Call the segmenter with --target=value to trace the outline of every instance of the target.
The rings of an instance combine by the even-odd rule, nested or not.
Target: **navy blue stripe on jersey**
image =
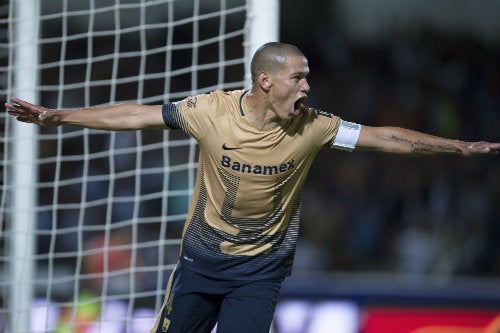
[[[248,91],[249,90],[245,90],[241,95],[239,100],[239,104],[240,114],[243,116],[245,116],[242,106],[242,102],[243,98]]]
[[[169,128],[174,129],[178,129],[180,128],[179,123],[180,125],[179,113],[177,110],[177,104],[175,103],[168,103],[163,105],[162,110],[162,116],[165,123]]]

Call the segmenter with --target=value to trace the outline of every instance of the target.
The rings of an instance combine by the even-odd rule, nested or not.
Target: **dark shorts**
[[[217,323],[217,333],[268,333],[272,322],[274,312],[281,288],[282,280],[236,281],[218,280],[202,276],[178,264],[171,276],[166,292],[165,301],[152,332],[159,333],[209,333]]]

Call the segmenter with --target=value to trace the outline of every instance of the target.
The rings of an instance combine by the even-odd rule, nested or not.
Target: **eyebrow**
[[[298,75],[303,77],[307,76],[310,72],[309,70],[305,71],[298,71],[291,73],[290,77],[294,77]]]

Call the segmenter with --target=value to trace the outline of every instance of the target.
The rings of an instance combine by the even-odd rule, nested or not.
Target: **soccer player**
[[[307,58],[296,46],[273,42],[261,46],[254,55],[251,65],[252,86],[250,90],[220,91],[188,97],[182,101],[153,106],[125,104],[68,110],[53,110],[14,98],[5,105],[9,113],[20,121],[49,127],[67,124],[112,131],[152,129],[165,130],[180,129],[197,140],[200,148],[197,178],[184,229],[179,261],[169,280],[162,309],[151,332],[210,332],[217,322],[218,333],[267,333],[270,328],[282,281],[290,274],[298,235],[302,191],[310,165],[321,148],[328,147],[351,151],[355,149],[414,155],[456,154],[461,155],[498,154],[500,143],[468,142],[447,139],[397,127],[371,127],[345,121],[330,113],[305,106],[304,102],[310,89],[307,79],[309,70]]]

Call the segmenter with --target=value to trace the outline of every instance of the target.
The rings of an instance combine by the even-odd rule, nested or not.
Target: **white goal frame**
[[[30,307],[33,300],[33,293],[32,282],[34,273],[34,258],[35,238],[32,232],[35,224],[35,214],[33,208],[37,205],[36,189],[33,185],[37,178],[36,162],[37,158],[37,142],[31,138],[36,137],[37,127],[30,125],[15,122],[12,140],[12,151],[4,152],[9,155],[9,171],[13,176],[13,183],[6,199],[2,193],[2,200],[11,203],[12,236],[10,240],[10,265],[7,279],[14,282],[8,296],[10,311],[9,325],[13,333],[28,332],[30,328]],[[38,51],[36,47],[36,41],[39,31],[39,27],[37,18],[39,2],[48,0],[11,0],[11,13],[14,17],[15,29],[11,31],[9,38],[16,40],[17,48],[10,51],[15,63],[22,64],[13,75],[14,81],[12,95],[37,103],[39,99],[36,90],[38,75]],[[247,0],[247,31],[248,35],[244,44],[246,69],[245,82],[250,82],[249,65],[251,56],[260,45],[266,42],[279,40],[279,0]]]

